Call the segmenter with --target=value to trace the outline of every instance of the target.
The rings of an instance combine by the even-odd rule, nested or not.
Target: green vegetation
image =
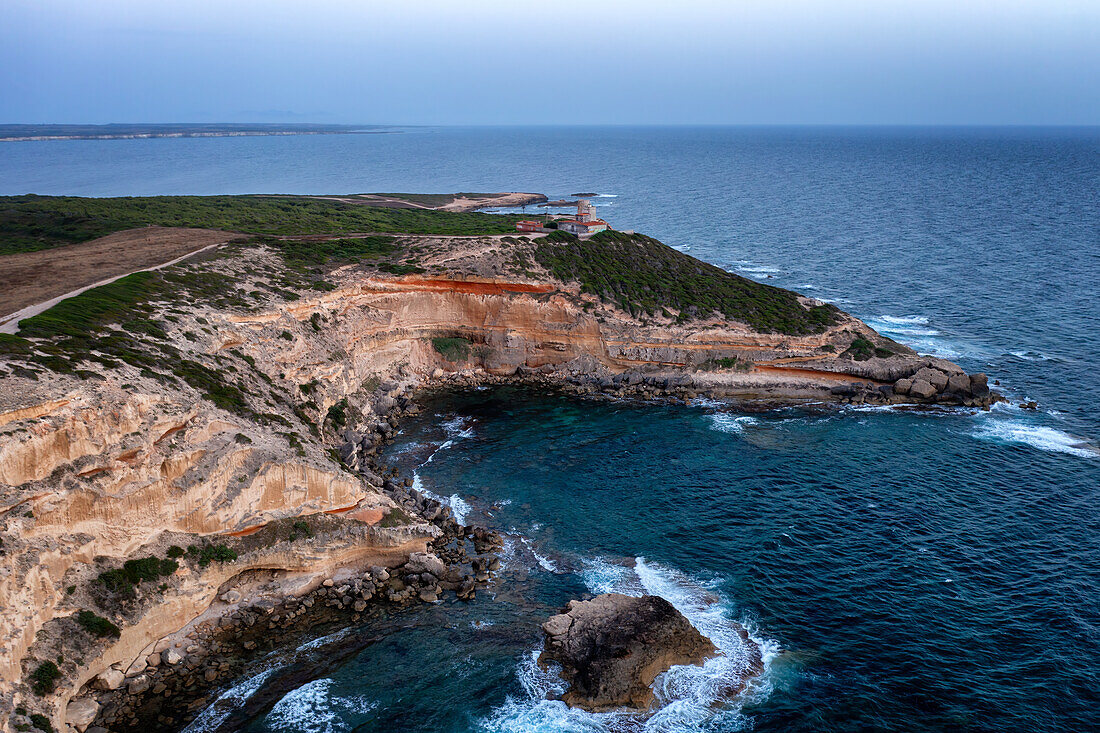
[[[421,274],[426,272],[425,268],[413,265],[394,263],[384,263],[379,265],[379,269],[388,273],[400,276],[411,274]]]
[[[90,633],[100,637],[114,637],[116,638],[120,636],[120,629],[113,623],[107,619],[96,614],[89,610],[82,610],[77,615],[77,620],[78,624]]]
[[[723,357],[709,359],[703,362],[699,366],[700,368],[708,371],[715,370],[728,370],[747,371],[751,369],[752,365],[751,361],[745,361],[741,360],[736,357]]]
[[[459,362],[467,359],[470,352],[471,343],[468,339],[459,337],[441,337],[432,339],[433,348],[448,361],[453,362]]]
[[[678,320],[704,319],[719,314],[727,319],[745,322],[758,331],[800,335],[822,332],[836,321],[838,310],[830,304],[804,308],[795,293],[749,280],[683,254],[649,237],[612,231],[602,232],[586,240],[558,231],[536,240],[535,259],[560,280],[579,282],[583,291],[613,303],[635,316],[646,314],[653,316],[668,308],[679,311]]]
[[[143,558],[127,560],[122,567],[105,571],[99,574],[97,582],[103,586],[110,592],[124,598],[130,598],[134,596],[134,588],[142,582],[155,580],[163,576],[168,576],[174,573],[179,567],[178,562],[172,559],[162,559],[151,556]]]
[[[122,230],[149,225],[211,228],[251,234],[279,235],[332,234],[360,232],[414,233],[448,235],[510,234],[521,217],[478,213],[459,213],[414,209],[391,209],[324,199],[290,196],[174,196],[107,198],[56,197],[26,195],[0,197],[0,254],[39,250],[81,242]]]
[[[175,559],[181,557],[185,554],[185,550],[181,547],[177,545],[173,545],[168,548],[166,553],[169,558]]]
[[[56,682],[63,676],[55,662],[47,660],[43,662],[32,672],[31,677],[32,688],[35,693],[40,696],[51,693],[55,690]]]
[[[162,292],[160,274],[155,272],[138,272],[64,300],[43,312],[20,322],[20,336],[32,337],[70,336],[76,338],[86,336],[89,331],[106,324],[126,321],[142,328],[142,322],[133,318],[135,306]],[[148,325],[144,325],[144,332],[151,330]]]
[[[302,520],[295,520],[292,525],[292,530],[288,537],[289,541],[294,542],[300,537],[309,538],[313,536],[313,532],[306,521]]]
[[[200,547],[193,545],[189,546],[187,551],[189,555],[196,559],[199,565],[203,567],[207,566],[213,561],[222,562],[222,563],[236,560],[238,556],[236,552],[225,545],[221,544],[213,545],[208,544]]]
[[[331,406],[327,412],[326,419],[332,423],[337,428],[343,428],[347,423],[347,411],[349,407],[348,400],[344,398]]]
[[[895,351],[878,346],[868,339],[862,336],[857,336],[846,350],[842,352],[841,357],[847,357],[853,360],[860,361],[864,361],[873,357],[886,358],[897,355]]]
[[[50,720],[47,716],[41,713],[34,713],[29,716],[32,726],[36,729],[42,731],[45,733],[54,733],[55,729],[54,729]]]
[[[392,237],[382,236],[362,237],[321,240],[277,240],[265,238],[263,242],[277,248],[290,268],[298,270],[312,269],[331,263],[341,263],[358,262],[364,259],[373,259],[390,255],[399,250]]]
[[[383,516],[378,525],[384,528],[388,528],[407,525],[412,521],[408,514],[399,507],[395,507]]]

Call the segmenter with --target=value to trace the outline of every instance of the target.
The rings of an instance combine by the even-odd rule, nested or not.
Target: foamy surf
[[[734,434],[742,434],[747,426],[755,425],[758,422],[756,418],[744,415],[738,416],[725,412],[716,412],[708,416],[714,429],[723,432]]]
[[[729,602],[712,588],[670,568],[638,558],[633,567],[610,563],[601,559],[585,560],[581,578],[594,594],[615,592],[638,596],[648,594],[665,598],[719,648],[719,654],[700,665],[674,666],[654,681],[656,704],[651,714],[622,711],[592,713],[567,706],[559,700],[546,699],[561,695],[566,687],[555,669],[541,670],[536,661],[542,649],[535,649],[523,658],[516,673],[525,695],[509,699],[481,726],[484,730],[523,733],[568,731],[576,733],[642,731],[729,731],[747,728],[750,723],[740,710],[745,699],[762,699],[770,688],[767,678],[770,666],[778,651],[778,645],[753,634],[751,630],[728,617]],[[750,674],[753,650],[751,644],[760,646],[765,672],[737,695],[730,694],[742,688]],[[749,641],[742,638],[741,628],[749,629]]]
[[[976,438],[1002,444],[1026,445],[1043,451],[1067,454],[1085,458],[1100,458],[1100,448],[1083,439],[1051,427],[1026,423],[1022,421],[990,415],[977,427],[973,434]]]
[[[447,437],[413,472],[412,479],[412,488],[422,494],[449,507],[455,520],[460,524],[465,525],[472,509],[471,505],[457,493],[446,496],[440,495],[425,486],[419,472],[420,468],[432,462],[437,454],[453,446],[457,441],[474,437],[474,428],[470,419],[462,416],[458,416],[441,422],[440,426]]]
[[[321,678],[310,682],[292,691],[279,700],[265,718],[266,725],[272,730],[299,733],[334,733],[353,730],[353,725],[347,721],[348,716],[365,713],[378,705],[362,697],[330,696],[330,689],[334,681],[328,678]]]
[[[219,729],[232,713],[239,708],[261,688],[264,683],[278,668],[273,667],[250,677],[223,692],[216,700],[203,710],[187,727],[183,729],[183,733],[211,733]]]

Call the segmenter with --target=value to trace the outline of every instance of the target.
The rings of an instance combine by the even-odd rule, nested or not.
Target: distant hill
[[[74,124],[12,124],[0,125],[0,141],[68,140],[79,139],[125,139],[140,138],[287,135],[351,134],[372,134],[398,132],[398,128],[376,125],[263,124],[245,124],[229,123],[207,124],[143,124],[116,123],[100,125]]]

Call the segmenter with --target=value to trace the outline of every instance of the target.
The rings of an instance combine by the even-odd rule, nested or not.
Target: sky
[[[0,123],[225,122],[506,125],[547,124],[1100,124],[1100,0],[613,0],[534,2],[517,0],[0,0]]]

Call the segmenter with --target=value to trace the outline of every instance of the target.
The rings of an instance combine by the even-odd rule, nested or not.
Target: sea
[[[601,216],[617,228],[636,230],[735,273],[835,303],[900,342],[982,372],[1009,400],[989,410],[814,406],[746,413],[706,399],[683,405],[580,401],[550,392],[512,387],[440,393],[401,432],[383,457],[467,521],[496,528],[506,536],[500,574],[471,604],[448,600],[370,619],[267,656],[200,714],[189,730],[481,732],[593,731],[1100,731],[1100,450],[1100,128],[725,127],[421,128],[390,134],[0,143],[0,192],[102,196],[169,194],[531,191],[561,197],[590,192]],[[541,623],[571,599],[606,591],[664,596],[722,651],[703,666],[675,667],[657,680],[653,714],[585,713],[553,699],[563,687],[553,668],[540,668]],[[765,673],[744,680],[749,642],[764,650]]]

